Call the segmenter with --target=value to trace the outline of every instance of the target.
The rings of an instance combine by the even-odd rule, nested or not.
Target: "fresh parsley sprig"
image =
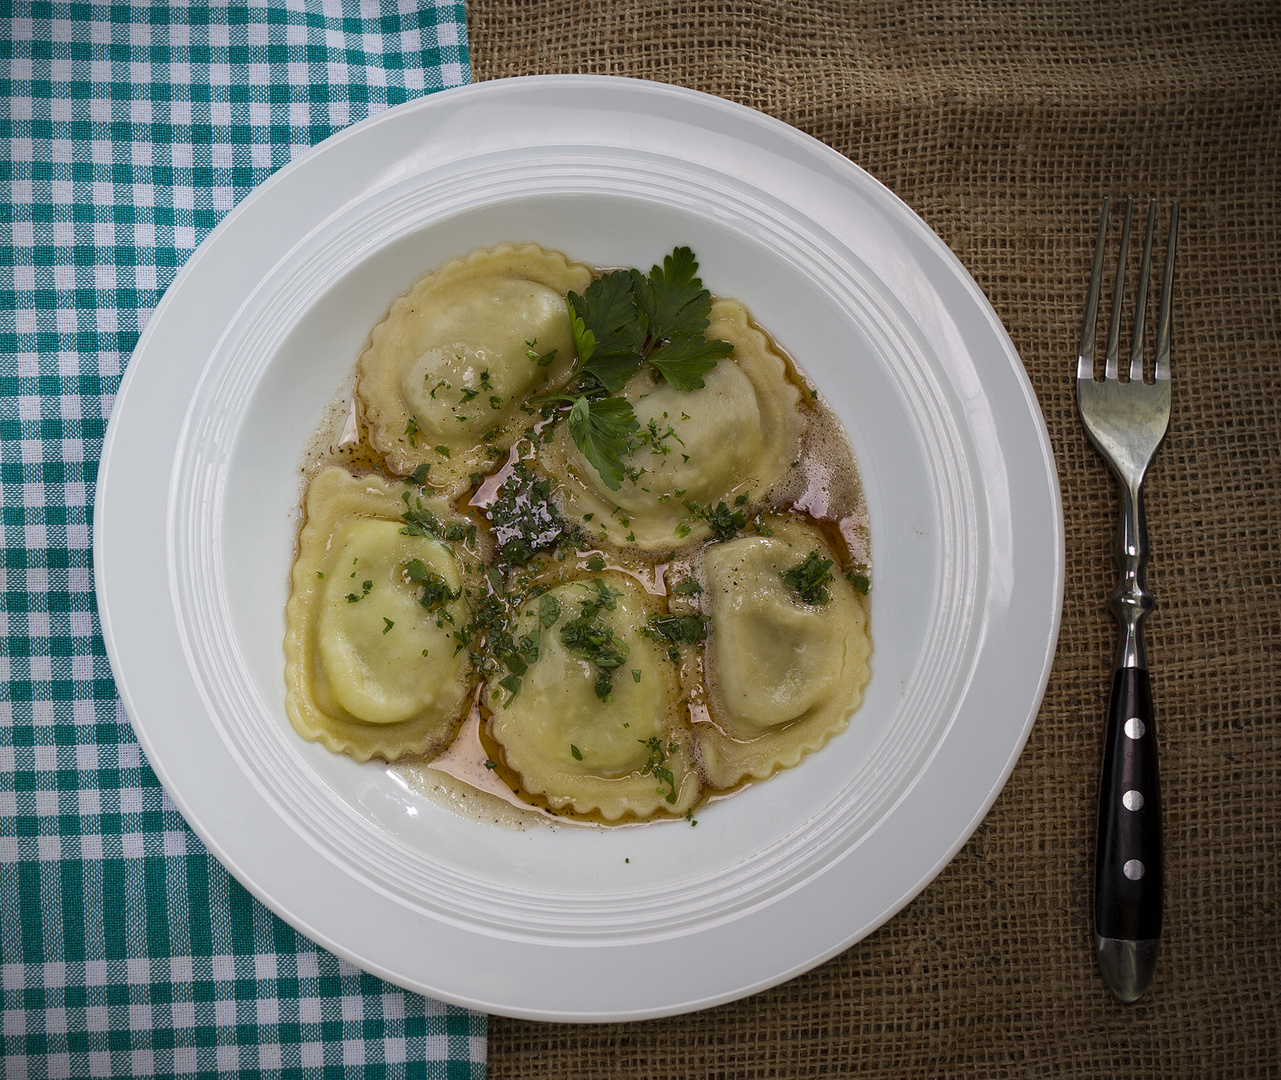
[[[578,360],[568,379],[558,389],[536,397],[533,402],[569,404],[568,421],[570,437],[611,490],[618,490],[628,471],[623,461],[633,450],[631,437],[640,427],[630,401],[617,396],[631,376],[648,364],[656,376],[685,393],[705,386],[703,376],[733,351],[729,342],[706,339],[712,298],[697,275],[698,263],[689,247],[677,247],[646,275],[637,270],[609,272],[594,280],[581,295],[570,291],[567,304]]]

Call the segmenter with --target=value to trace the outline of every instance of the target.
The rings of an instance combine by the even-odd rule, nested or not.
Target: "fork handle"
[[[1101,968],[1107,985],[1119,1000],[1132,1003],[1146,991],[1155,966],[1163,917],[1164,877],[1156,728],[1148,670],[1125,665],[1116,669],[1111,696],[1100,792],[1095,874],[1095,923]]]

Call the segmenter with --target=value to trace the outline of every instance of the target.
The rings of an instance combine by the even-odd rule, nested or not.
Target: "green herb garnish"
[[[543,628],[550,629],[559,620],[561,613],[561,603],[556,597],[549,594],[543,594],[539,600],[539,622]]]
[[[416,558],[410,560],[405,567],[405,571],[410,581],[420,589],[421,594],[419,602],[428,612],[440,610],[447,604],[456,600],[462,595],[461,590],[451,590],[444,577],[430,569],[422,560]]]
[[[696,504],[688,500],[683,500],[683,504],[693,519],[706,521],[710,527],[715,540],[727,540],[746,526],[746,515],[743,509],[731,509],[723,500],[715,507]],[[688,535],[688,527],[682,534],[678,525],[678,535]],[[736,507],[741,506],[745,499],[736,500]]]
[[[641,367],[646,364],[657,378],[684,392],[704,387],[703,375],[733,351],[730,343],[705,338],[712,299],[697,276],[697,262],[690,248],[678,247],[646,276],[638,270],[610,272],[594,280],[581,296],[572,292],[566,296],[578,361],[568,380],[556,390],[533,400],[569,404],[568,430],[576,445],[611,490],[617,490],[629,472],[623,461],[634,449],[629,437],[640,428],[630,401],[615,396]]]
[[[438,540],[454,542],[474,542],[477,526],[456,521],[446,524],[441,522],[432,511],[420,505],[415,508],[409,506],[409,491],[401,496],[406,505],[406,510],[402,517],[406,524],[400,531],[402,535],[417,536],[429,536]]]
[[[642,629],[642,633],[653,640],[679,644],[695,644],[706,639],[707,635],[706,617],[686,614],[684,615],[651,616],[648,625]]]
[[[600,579],[592,580],[597,595],[581,602],[580,616],[562,625],[560,632],[561,642],[570,654],[593,663],[599,669],[594,690],[601,701],[609,701],[612,691],[612,674],[625,663],[628,651],[625,643],[616,639],[612,628],[599,617],[602,610],[614,610],[619,592],[610,588]]]
[[[784,582],[796,589],[804,602],[814,604],[826,604],[830,598],[827,586],[832,580],[831,568],[834,564],[833,560],[822,558],[817,550],[810,553],[802,562],[788,570],[779,573]]]
[[[557,350],[553,349],[547,352],[541,353],[537,350],[537,339],[525,341],[527,357],[539,367],[549,367],[557,355]]]
[[[559,511],[550,498],[551,483],[549,479],[537,477],[523,461],[514,465],[512,475],[500,486],[487,513],[494,526],[493,531],[498,547],[498,562],[503,565],[525,565],[535,553],[552,548],[566,534],[566,525]]]
[[[649,759],[641,771],[642,775],[652,775],[660,782],[657,791],[665,796],[665,801],[671,804],[676,802],[677,792],[674,774],[666,765],[668,755],[677,751],[676,743],[669,743],[665,748],[658,736],[653,736],[647,741],[639,740],[651,750]],[[667,791],[663,791],[666,785]]]

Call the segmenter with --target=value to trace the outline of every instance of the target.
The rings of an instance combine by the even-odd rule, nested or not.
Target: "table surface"
[[[0,734],[0,1072],[7,1076],[153,1075],[607,1077],[1273,1077],[1281,1075],[1278,868],[1281,798],[1278,714],[1281,323],[1281,14],[1273,2],[924,2],[493,0],[431,6],[290,0],[251,7],[147,9],[51,3],[12,4],[0,47],[6,210],[0,227],[0,462],[4,527]],[[115,390],[142,325],[179,266],[227,209],[301,149],[380,108],[469,78],[476,80],[555,72],[611,73],[676,83],[745,103],[812,134],[870,171],[935,228],[986,292],[1020,352],[1045,416],[1063,488],[1067,558],[1062,633],[1046,697],[1027,746],[998,802],[951,865],[897,917],[840,956],[775,989],[690,1016],[628,1024],[545,1024],[476,1015],[393,989],[324,952],[265,911],[202,849],[152,775],[116,698],[94,611],[90,529],[96,462]],[[1167,867],[1166,927],[1156,981],[1139,1004],[1120,1006],[1101,987],[1090,947],[1094,807],[1115,631],[1104,605],[1115,583],[1116,488],[1075,418],[1074,357],[1098,207],[1104,195],[1181,200],[1173,426],[1149,480],[1150,587],[1159,600],[1147,631],[1161,736]]]

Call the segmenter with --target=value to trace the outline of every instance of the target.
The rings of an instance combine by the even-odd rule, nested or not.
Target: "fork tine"
[[[1108,332],[1105,373],[1105,380],[1113,381],[1118,378],[1119,364],[1121,317],[1124,298],[1125,275],[1133,205],[1133,199],[1128,197],[1122,231]]]
[[[1170,377],[1171,341],[1171,318],[1173,283],[1179,216],[1179,204],[1177,199],[1173,204],[1169,229],[1166,258],[1162,286],[1160,306],[1158,311],[1155,377],[1158,381],[1168,381]]]
[[[1151,258],[1155,225],[1156,199],[1150,200],[1143,254],[1141,262],[1134,317],[1134,326],[1130,357],[1126,377],[1132,380],[1143,380],[1143,342],[1145,329]]]
[[[1102,206],[1090,280],[1078,359],[1078,379],[1094,379],[1096,323],[1109,214],[1109,198],[1105,196]]]

